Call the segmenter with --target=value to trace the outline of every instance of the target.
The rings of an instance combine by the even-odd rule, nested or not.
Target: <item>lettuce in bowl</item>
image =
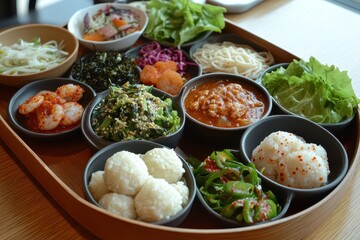
[[[274,71],[266,73],[262,79],[261,82],[273,97],[282,107],[295,114],[309,119],[318,123],[337,123],[353,117],[360,101],[357,97],[354,91],[349,77],[346,71],[341,71],[336,67],[332,65],[330,66],[322,64],[314,57],[310,57],[309,61],[299,60],[294,60],[289,64],[287,68],[282,67],[278,68]]]
[[[170,42],[175,46],[180,47],[184,44],[195,39],[206,32],[220,32],[225,26],[225,21],[224,14],[227,10],[225,8],[208,4],[199,4],[189,0],[171,0],[167,1],[163,0],[151,0],[146,2],[146,6],[149,20],[145,33],[146,36],[156,41],[163,42]]]

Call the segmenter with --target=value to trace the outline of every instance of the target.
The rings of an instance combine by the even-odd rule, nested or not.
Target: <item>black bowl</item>
[[[348,118],[338,123],[317,123],[320,125],[335,134],[340,132],[350,125],[354,118],[355,118],[355,113],[354,116],[350,118]],[[288,67],[289,63],[281,63],[274,65],[265,70],[259,77],[257,80],[258,83],[262,85],[262,80],[265,76],[267,74],[277,70],[277,69],[282,68],[286,69]],[[275,112],[278,112],[282,114],[286,114],[298,116],[300,116],[290,111],[284,107],[277,101],[271,96],[272,99],[275,106],[274,109]]]
[[[97,94],[96,96],[89,104],[85,109],[81,122],[81,129],[83,134],[88,142],[96,149],[100,149],[104,147],[113,143],[115,143],[110,141],[105,140],[98,136],[94,131],[91,125],[91,117],[95,107],[109,94],[109,90]],[[173,148],[177,146],[182,136],[185,124],[185,112],[179,102],[179,97],[175,97],[156,88],[152,88],[151,93],[155,96],[161,98],[161,99],[168,98],[172,99],[173,105],[173,109],[177,111],[179,116],[181,119],[180,128],[176,131],[166,136],[153,139],[145,139],[150,140],[164,145],[168,147]]]
[[[82,99],[78,102],[85,108],[95,96],[95,93],[91,87],[83,83],[76,80],[65,78],[51,78],[49,79],[39,80],[28,84],[23,87],[16,92],[11,99],[8,106],[8,114],[10,122],[14,126],[16,130],[25,135],[33,138],[49,140],[52,139],[56,139],[68,137],[76,133],[80,130],[80,125],[65,131],[63,131],[52,133],[42,133],[36,132],[29,130],[23,125],[23,121],[24,117],[18,111],[18,106],[24,102],[30,97],[35,95],[39,92],[43,90],[55,91],[57,87],[66,84],[74,84],[79,85],[85,90]]]
[[[133,140],[131,141],[126,141],[114,143],[102,149],[93,155],[88,162],[85,168],[83,177],[83,181],[85,193],[86,198],[91,202],[96,205],[100,207],[99,203],[95,200],[90,191],[88,187],[91,177],[92,173],[98,171],[103,170],[107,159],[115,153],[119,151],[125,150],[137,154],[143,154],[150,150],[154,148],[163,147],[167,147],[161,144],[149,141],[143,140]],[[188,215],[191,209],[196,193],[196,186],[195,179],[192,173],[192,171],[187,162],[179,155],[178,155],[182,162],[185,170],[183,177],[186,184],[189,189],[189,195],[188,202],[184,208],[178,213],[169,219],[162,220],[157,222],[153,222],[153,224],[171,226],[177,226],[181,224],[185,219]]]
[[[238,127],[219,127],[211,125],[206,124],[196,119],[187,113],[186,114],[187,121],[186,128],[189,129],[193,134],[193,135],[201,138],[206,141],[213,142],[232,144],[236,143],[236,146],[240,140],[242,133],[252,124]],[[224,73],[211,73],[199,76],[186,83],[183,88],[181,99],[182,107],[186,113],[186,109],[184,103],[187,96],[190,91],[200,85],[207,82],[222,80],[229,80],[234,81],[244,86],[247,85],[249,89],[255,89],[262,95],[266,107],[262,118],[267,117],[270,113],[272,109],[272,101],[270,96],[266,89],[251,79],[239,75]]]
[[[255,123],[246,130],[242,136],[240,144],[240,151],[242,158],[248,162],[251,162],[251,156],[253,151],[260,143],[263,139],[272,133],[278,131],[282,131],[289,132],[304,138],[305,142],[320,145],[327,151],[328,160],[330,172],[328,176],[328,181],[326,185],[317,188],[303,189],[285,186],[267,177],[259,171],[259,175],[271,182],[279,188],[282,188],[294,194],[294,198],[303,199],[316,198],[328,193],[338,185],[347,173],[348,167],[348,157],[346,151],[340,141],[329,131],[317,124],[307,119],[291,115],[274,115],[263,119]]]
[[[240,223],[234,220],[225,217],[220,214],[210,207],[204,198],[198,187],[197,188],[197,196],[203,206],[211,215],[213,217],[221,222],[226,227],[238,227],[253,226],[270,222],[277,220],[285,216],[292,202],[293,196],[292,192],[286,190],[275,185],[267,179],[260,175],[262,189],[266,191],[271,190],[277,198],[278,202],[281,207],[280,213],[275,217],[271,219],[261,222],[249,223],[242,222]],[[240,155],[239,150],[231,150],[232,154],[243,163],[245,164],[248,162],[243,161]]]

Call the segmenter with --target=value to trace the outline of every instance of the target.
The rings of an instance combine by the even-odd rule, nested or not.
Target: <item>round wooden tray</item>
[[[94,152],[79,132],[79,136],[64,142],[40,142],[20,136],[7,124],[5,104],[1,104],[0,111],[0,130],[3,140],[15,154],[29,171],[68,214],[87,229],[102,239],[118,239],[123,237],[127,239],[183,239],[234,239],[238,238],[253,239],[299,239],[314,231],[321,224],[325,221],[339,204],[348,187],[359,161],[359,149],[360,121],[358,112],[354,120],[347,130],[337,135],[347,151],[349,159],[349,169],[345,177],[339,185],[329,194],[307,202],[296,202],[292,203],[287,215],[282,219],[260,225],[245,227],[227,228],[212,218],[196,200],[190,214],[180,227],[165,227],[123,218],[111,214],[104,210],[97,207],[85,200],[82,183],[82,174],[88,160]],[[186,131],[179,146],[185,153],[200,158],[215,150],[238,147],[238,143],[234,143],[234,146],[216,144],[209,146],[200,143],[191,136],[191,132]],[[272,52],[277,62],[286,62],[296,57],[277,47],[228,23],[226,31],[238,34],[251,41],[255,44]],[[17,89],[4,87],[0,89],[1,98],[8,101]]]

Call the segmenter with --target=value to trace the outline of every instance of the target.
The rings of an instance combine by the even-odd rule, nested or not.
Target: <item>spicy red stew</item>
[[[184,105],[187,113],[192,117],[199,121],[212,126],[230,128],[246,126],[260,119],[264,114],[267,108],[265,98],[261,91],[246,84],[241,85],[235,81],[225,80],[218,81],[211,81],[201,84],[195,88],[190,90],[184,101]]]

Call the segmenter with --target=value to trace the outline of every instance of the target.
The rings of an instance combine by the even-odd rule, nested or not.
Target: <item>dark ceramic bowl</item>
[[[266,117],[270,114],[272,107],[272,101],[270,96],[266,89],[254,81],[248,78],[238,75],[223,73],[211,73],[196,77],[185,84],[183,88],[183,92],[181,98],[181,104],[186,113],[187,123],[186,128],[190,129],[194,136],[200,137],[202,139],[211,142],[229,143],[236,144],[240,141],[241,135],[251,124],[249,125],[237,127],[219,127],[211,125],[206,124],[196,119],[186,112],[185,104],[185,100],[191,90],[196,88],[203,83],[222,80],[227,80],[234,81],[239,84],[251,91],[254,89],[258,91],[261,95],[266,107],[265,108],[262,118]]]
[[[102,100],[109,94],[109,90],[97,94],[96,96],[85,109],[82,119],[81,125],[81,129],[83,134],[88,142],[96,149],[100,149],[104,147],[115,142],[105,140],[98,136],[94,131],[91,125],[91,120],[94,109],[100,102]],[[153,139],[145,139],[150,140],[164,145],[172,148],[177,146],[182,136],[185,124],[185,112],[180,104],[179,97],[175,97],[156,88],[152,88],[151,93],[155,96],[159,97],[162,99],[168,98],[172,99],[173,105],[173,109],[177,111],[178,115],[181,119],[180,128],[176,131],[166,136]]]
[[[195,62],[194,61],[186,51],[182,50],[181,50],[183,55],[188,63],[190,63],[187,65],[186,78],[189,80],[202,74],[202,72],[200,66]],[[139,50],[143,47],[148,45],[152,43],[151,42],[149,43],[145,43],[138,46],[130,49],[126,52],[125,51],[125,56],[126,56],[132,59],[136,62],[136,60],[139,56]],[[162,50],[165,47],[168,47],[163,45],[162,48]]]
[[[345,129],[351,123],[355,117],[355,113],[354,116],[350,118],[344,120],[338,123],[317,123],[320,125],[333,133],[337,133],[341,132],[341,130]],[[257,80],[258,83],[262,85],[262,80],[267,73],[270,73],[277,70],[277,69],[282,68],[286,69],[288,67],[289,63],[281,63],[274,65],[265,70],[259,77]],[[275,105],[274,110],[279,112],[283,114],[285,114],[294,115],[299,116],[288,110],[272,97],[273,101],[274,105]]]
[[[150,150],[154,148],[163,147],[167,147],[165,146],[154,142],[143,140],[134,140],[132,141],[128,141],[118,142],[110,145],[102,149],[93,155],[90,159],[84,170],[83,181],[85,191],[85,195],[88,200],[94,204],[100,207],[98,203],[94,198],[90,192],[88,187],[91,177],[92,173],[98,171],[103,170],[107,159],[115,153],[119,151],[125,150],[137,154],[143,154]],[[189,189],[189,197],[188,202],[184,208],[179,212],[175,215],[169,219],[163,220],[157,222],[153,222],[153,224],[171,226],[177,226],[181,224],[185,219],[188,215],[191,209],[196,193],[196,186],[195,179],[192,173],[192,171],[187,162],[179,155],[178,155],[181,160],[183,164],[185,171],[183,178],[186,184]]]
[[[18,110],[19,105],[24,102],[32,96],[43,90],[55,91],[57,87],[66,84],[75,84],[81,86],[85,90],[82,99],[78,102],[85,108],[95,96],[95,93],[91,87],[79,81],[66,78],[52,78],[50,79],[39,80],[28,84],[23,87],[16,92],[11,99],[8,106],[8,114],[10,122],[20,133],[33,138],[48,140],[51,139],[57,139],[67,137],[76,133],[80,130],[80,124],[77,126],[68,130],[52,133],[41,133],[32,131],[27,129],[23,124],[24,116],[19,113]]]
[[[240,223],[234,220],[224,217],[209,206],[198,187],[197,189],[197,196],[204,208],[210,213],[212,217],[218,220],[226,227],[238,227],[253,226],[274,221],[279,219],[285,216],[289,208],[293,198],[293,194],[285,189],[279,187],[275,185],[267,179],[261,176],[260,177],[262,182],[261,183],[262,189],[266,191],[271,190],[277,198],[278,202],[281,207],[281,209],[278,215],[272,219],[261,222],[252,223],[248,224],[243,222]],[[241,160],[240,153],[238,150],[231,150],[235,157],[241,161],[246,164],[246,162]]]
[[[222,34],[214,34],[207,38],[197,42],[194,45],[193,44],[189,50],[189,54],[192,59],[196,62],[196,60],[194,57],[194,53],[195,53],[197,49],[202,48],[204,44],[213,44],[218,43],[229,42],[240,45],[246,45],[252,48],[256,51],[258,52],[262,52],[267,51],[260,47],[256,45],[252,42],[244,38],[243,38],[239,35],[231,33],[226,33]],[[267,65],[263,65],[263,70],[265,70]],[[259,73],[260,75],[260,70]]]
[[[316,199],[318,197],[328,193],[338,185],[344,177],[348,169],[348,157],[346,151],[340,141],[329,131],[317,124],[309,120],[292,115],[272,115],[257,122],[247,129],[242,136],[240,144],[240,151],[242,158],[248,162],[251,162],[251,156],[253,151],[260,143],[263,139],[272,133],[278,131],[282,131],[289,132],[304,138],[305,142],[320,145],[326,150],[327,154],[330,172],[328,176],[328,180],[326,185],[317,188],[303,189],[285,186],[277,182],[272,180],[264,175],[259,170],[259,175],[271,182],[279,188],[284,188],[285,190],[294,193],[294,198],[307,199],[312,198]]]

